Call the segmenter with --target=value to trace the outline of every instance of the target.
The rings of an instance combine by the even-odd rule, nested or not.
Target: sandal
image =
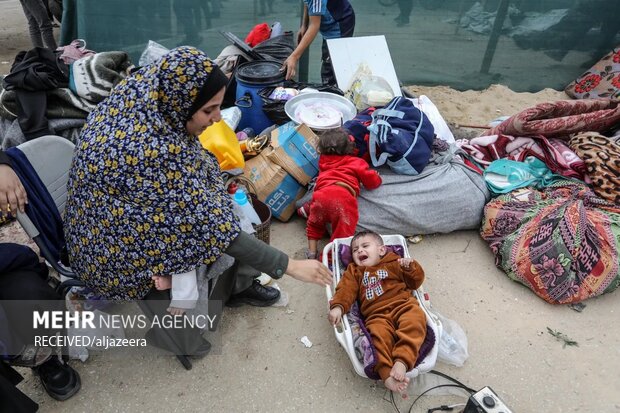
[[[12,366],[25,367],[34,368],[44,363],[50,359],[54,353],[53,349],[50,347],[39,347],[32,345],[27,345],[19,355],[12,359],[7,362]]]
[[[269,136],[265,135],[260,135],[253,138],[249,138],[246,140],[246,144],[248,152],[255,153],[259,153],[269,144],[270,140]]]
[[[318,259],[318,252],[313,252],[315,253],[308,251],[310,250],[306,250],[305,253],[306,260],[307,259]]]

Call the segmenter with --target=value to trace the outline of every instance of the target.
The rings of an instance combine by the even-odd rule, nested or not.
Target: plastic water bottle
[[[261,224],[261,221],[258,215],[249,201],[247,196],[245,192],[242,188],[238,188],[234,194],[233,198],[235,201],[241,208],[245,216],[249,219],[251,223],[257,225]]]

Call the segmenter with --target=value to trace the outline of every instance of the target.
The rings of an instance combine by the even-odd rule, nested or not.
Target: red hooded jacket
[[[360,181],[366,189],[374,189],[380,186],[382,182],[380,175],[374,170],[370,169],[368,163],[360,158],[348,155],[332,155],[322,154],[319,159],[319,173],[314,191],[333,185],[337,182],[345,183],[355,191],[357,197],[360,191]]]

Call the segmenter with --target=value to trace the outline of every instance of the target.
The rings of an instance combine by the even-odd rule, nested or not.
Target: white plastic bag
[[[449,143],[455,143],[455,138],[445,120],[434,103],[425,95],[420,95],[418,98],[409,98],[415,106],[426,114],[433,125],[435,133],[437,137]]]
[[[457,322],[446,317],[435,311],[435,313],[441,322],[442,326],[442,332],[439,339],[438,358],[444,362],[459,367],[461,367],[469,356],[467,348],[468,346],[466,334]]]
[[[145,66],[155,62],[158,60],[170,50],[155,41],[149,40],[147,46],[140,56],[139,61],[139,66]]]
[[[361,63],[354,74],[350,85],[348,89],[345,93],[345,97],[352,101],[358,111],[362,111],[371,106],[384,106],[393,99],[394,94],[390,85],[384,78],[378,76],[374,76],[366,63]]]
[[[234,131],[236,130],[242,116],[242,113],[240,108],[236,106],[231,107],[227,108],[220,111],[221,117],[228,126]]]

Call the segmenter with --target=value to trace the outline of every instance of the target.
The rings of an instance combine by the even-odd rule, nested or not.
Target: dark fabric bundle
[[[47,48],[37,47],[30,50],[18,53],[10,72],[4,79],[4,89],[15,92],[18,109],[16,114],[23,132],[27,139],[31,139],[51,133],[45,113],[47,105],[47,91],[62,87],[66,87],[68,83],[68,66],[61,62],[56,54]]]

